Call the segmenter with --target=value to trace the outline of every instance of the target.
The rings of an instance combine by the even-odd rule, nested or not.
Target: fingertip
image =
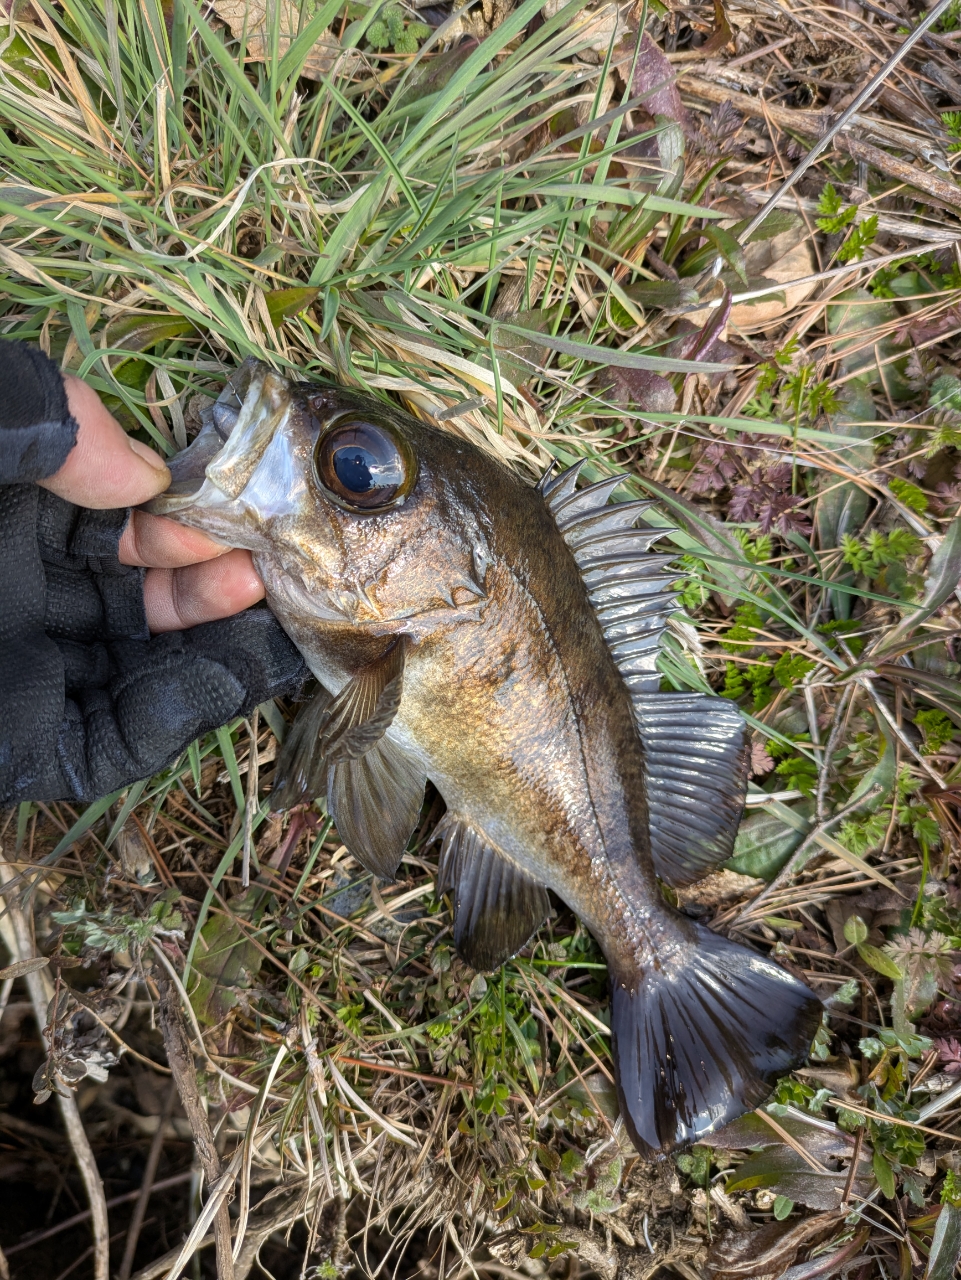
[[[234,549],[219,557],[186,567],[175,569],[150,569],[145,577],[144,598],[148,624],[152,633],[172,631],[231,616],[264,599],[265,588],[255,569],[249,551]]]
[[[121,538],[118,555],[121,564],[163,568],[177,568],[217,558],[229,553],[230,547],[216,542],[200,531],[178,523],[166,517],[152,515],[140,510],[134,510]]]
[[[74,376],[66,376],[65,381],[69,409],[78,425],[77,441],[59,472],[41,482],[43,486],[70,502],[94,509],[106,509],[138,505],[164,491],[170,484],[170,473],[162,457],[148,446],[130,438],[90,386]]]

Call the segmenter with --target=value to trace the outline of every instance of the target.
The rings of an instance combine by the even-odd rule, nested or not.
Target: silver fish
[[[196,441],[174,464],[175,484],[151,508],[252,553],[271,606],[322,686],[294,723],[278,765],[273,804],[282,808],[324,793],[342,839],[356,859],[378,876],[393,878],[419,814],[428,777],[445,799],[438,884],[453,903],[455,944],[468,964],[491,971],[520,949],[550,913],[549,889],[570,906],[598,939],[610,967],[612,1031],[621,1111],[639,1152],[652,1155],[702,1138],[767,1097],[771,1080],[805,1058],[822,1011],[810,990],[770,960],[714,933],[670,907],[658,883],[689,884],[730,856],[746,789],[747,745],[744,721],[730,701],[698,694],[660,692],[655,664],[660,636],[675,602],[668,556],[648,550],[664,530],[633,527],[647,503],[608,504],[617,478],[578,489],[578,468],[532,487],[476,446],[381,403],[339,388],[291,383],[258,362],[245,364]]]

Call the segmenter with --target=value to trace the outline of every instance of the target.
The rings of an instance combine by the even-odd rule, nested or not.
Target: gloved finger
[[[69,409],[78,425],[77,441],[62,467],[53,475],[39,483],[61,497],[79,506],[96,509],[109,509],[137,505],[163,491],[170,484],[170,474],[163,459],[152,449],[128,436],[91,387],[73,375],[64,375]]]
[[[152,633],[175,631],[236,614],[262,599],[265,593],[263,584],[255,571],[249,552],[235,549],[215,559],[185,567],[173,569],[156,568],[148,570],[144,583],[144,602],[148,625]]]
[[[226,553],[229,548],[215,541],[200,531],[184,526],[164,517],[154,516],[142,511],[133,510],[120,539],[118,554],[120,562],[126,565],[165,568],[175,568],[213,559]]]

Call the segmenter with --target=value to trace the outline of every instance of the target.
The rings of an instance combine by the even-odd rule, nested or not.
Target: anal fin
[[[469,824],[448,815],[435,833],[442,841],[438,875],[438,891],[451,895],[454,912],[454,941],[459,954],[473,969],[490,972],[517,954],[550,913],[550,902],[547,890],[509,861]]]

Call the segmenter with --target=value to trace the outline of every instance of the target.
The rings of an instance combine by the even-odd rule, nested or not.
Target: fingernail
[[[158,471],[167,471],[167,463],[157,451],[137,440],[128,438],[128,443],[131,450]]]

